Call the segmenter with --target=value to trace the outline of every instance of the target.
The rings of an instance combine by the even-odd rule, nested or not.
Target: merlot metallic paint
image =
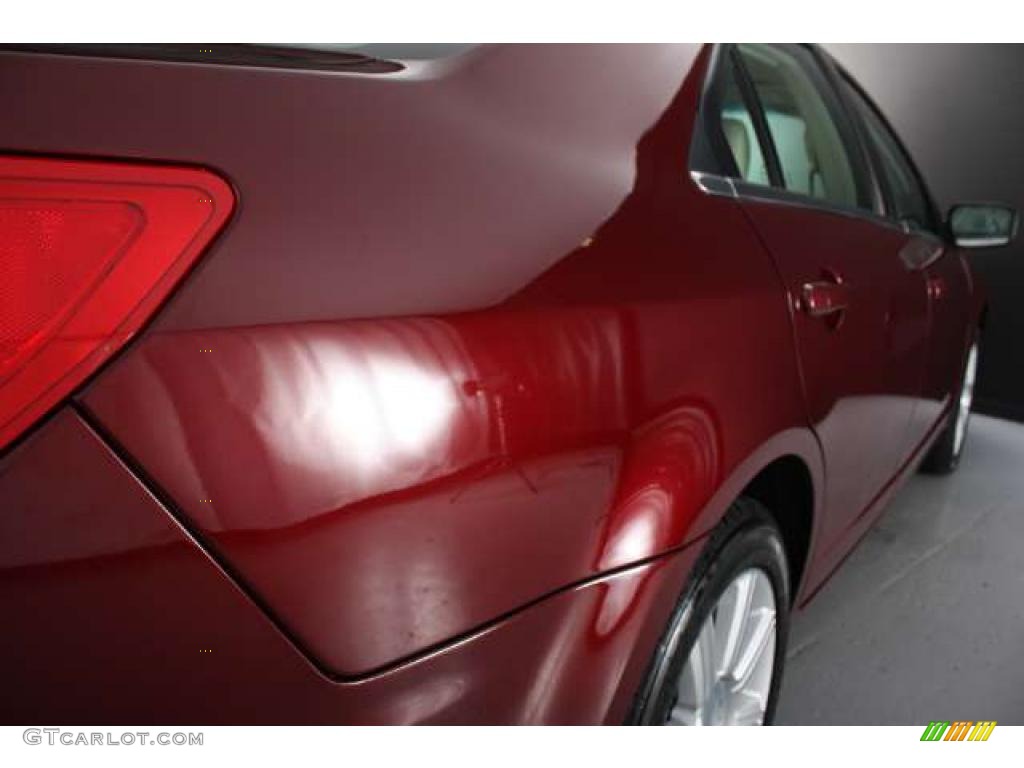
[[[144,335],[61,411],[0,460],[0,602],[14,629],[3,633],[5,679],[18,694],[0,704],[5,722],[621,722],[705,536],[752,480],[778,460],[797,462],[810,481],[811,549],[797,599],[806,599],[850,548],[941,425],[965,347],[972,291],[958,253],[940,259],[950,299],[913,305],[911,325],[892,318],[886,336],[827,331],[794,310],[792,276],[769,252],[777,238],[803,237],[844,218],[705,194],[688,175],[688,150],[711,49],[688,46],[516,46],[479,49],[391,74],[313,72],[18,53],[0,53],[0,91],[8,107],[0,138],[3,150],[144,158],[207,165],[231,178],[240,200],[230,227]],[[827,480],[820,439],[845,455]],[[904,369],[874,358],[891,339]],[[816,267],[810,245],[790,268]]]

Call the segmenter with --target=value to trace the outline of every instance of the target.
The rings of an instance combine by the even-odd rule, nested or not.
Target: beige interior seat
[[[751,155],[750,136],[746,124],[741,120],[730,117],[723,117],[722,124],[725,137],[737,166],[740,178],[748,178]]]

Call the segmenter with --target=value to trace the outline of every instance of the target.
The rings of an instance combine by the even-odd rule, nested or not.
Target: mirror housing
[[[1016,209],[1010,206],[996,203],[972,203],[954,205],[947,215],[947,227],[957,246],[971,249],[1006,246],[1015,238],[1018,229],[1019,217]]]

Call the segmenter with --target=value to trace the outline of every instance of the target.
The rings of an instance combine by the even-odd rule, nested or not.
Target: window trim
[[[715,115],[715,108],[720,102],[723,62],[729,61],[734,44],[714,44],[698,105],[690,156],[690,176],[694,185],[704,193],[760,202],[779,204],[867,221],[887,228],[906,231],[901,225],[890,217],[877,191],[872,194],[872,209],[847,206],[787,189],[774,179],[771,186],[754,184],[741,179]],[[822,64],[814,46],[801,45],[811,56],[824,82],[840,109],[853,142],[851,160],[858,183],[867,183],[869,191],[878,189],[880,182],[860,136],[860,126],[848,112],[848,108]],[[694,145],[702,140],[711,148],[715,167],[694,163]],[[758,138],[762,143],[762,152],[767,152],[759,129]],[[746,102],[748,97],[744,94],[746,106],[753,114],[752,105]],[[774,143],[770,143],[770,151],[774,154]]]

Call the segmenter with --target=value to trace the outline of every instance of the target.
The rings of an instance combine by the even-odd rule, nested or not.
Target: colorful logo
[[[996,725],[996,721],[958,721],[950,723],[949,721],[931,721],[921,737],[920,741],[987,741]]]

